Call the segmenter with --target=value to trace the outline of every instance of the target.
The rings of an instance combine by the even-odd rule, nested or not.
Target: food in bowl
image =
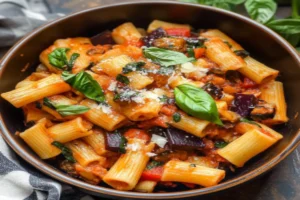
[[[23,108],[27,129],[17,134],[43,159],[57,160],[60,168],[72,176],[93,184],[98,184],[102,181],[118,190],[132,190],[142,192],[151,192],[181,186],[188,188],[208,187],[216,185],[224,179],[227,172],[243,166],[249,160],[274,144],[283,137],[270,126],[287,122],[286,107],[282,83],[275,80],[279,72],[252,58],[249,53],[227,35],[216,29],[194,31],[191,26],[154,20],[146,30],[136,27],[130,22],[122,24],[111,31],[106,31],[92,38],[75,38],[59,39],[39,55],[41,63],[31,75],[17,84],[15,89],[0,95],[17,108]]]

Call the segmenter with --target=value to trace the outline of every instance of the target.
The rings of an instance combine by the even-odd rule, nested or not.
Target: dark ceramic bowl
[[[271,67],[280,70],[280,81],[283,81],[288,108],[289,124],[277,128],[285,136],[281,141],[262,154],[253,159],[233,175],[228,175],[223,182],[216,186],[186,191],[177,191],[166,193],[145,194],[141,193],[119,191],[109,188],[92,185],[70,177],[42,160],[28,148],[26,144],[13,133],[24,129],[22,116],[21,112],[2,99],[0,99],[1,124],[2,134],[4,138],[17,154],[44,173],[58,180],[85,190],[99,196],[147,199],[160,199],[183,198],[210,193],[232,187],[254,178],[270,169],[282,160],[295,149],[300,140],[300,122],[299,118],[294,118],[300,106],[300,94],[299,90],[300,80],[300,59],[294,49],[285,40],[269,29],[245,17],[223,10],[210,7],[172,2],[153,2],[128,3],[85,10],[54,21],[33,31],[16,44],[5,56],[0,63],[1,68],[0,81],[1,79],[0,93],[12,90],[18,81],[22,80],[32,72],[39,63],[39,54],[57,39],[62,38],[80,36],[92,36],[106,29],[111,29],[124,22],[131,21],[139,27],[146,27],[153,19],[157,19],[174,22],[191,24],[194,28],[217,28],[223,31],[233,38],[243,46],[256,58]],[[25,65],[29,65],[29,69],[25,72],[20,71]]]

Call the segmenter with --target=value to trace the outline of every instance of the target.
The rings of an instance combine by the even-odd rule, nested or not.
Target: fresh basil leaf
[[[228,145],[228,143],[224,141],[216,141],[214,144],[215,147],[218,148],[223,148]]]
[[[148,47],[150,48],[145,48],[143,52],[145,57],[146,57],[154,61],[154,62],[158,62],[161,65],[165,67],[171,66],[174,65],[181,64],[192,61],[195,59],[186,57],[183,53],[178,52],[164,49],[155,47]]]
[[[81,114],[87,112],[90,108],[85,106],[79,105],[56,105],[56,111],[63,116],[76,115]]]
[[[116,80],[126,85],[128,85],[130,82],[130,80],[128,79],[129,78],[121,74],[118,74],[116,78]]]
[[[276,12],[277,8],[277,4],[272,0],[247,0],[245,4],[245,7],[247,11],[251,18],[263,24],[264,24],[272,19],[272,18]]]
[[[223,124],[219,117],[217,107],[215,102],[211,96],[206,92],[202,89],[189,84],[184,84],[177,86],[174,91],[176,103],[179,108],[180,108],[188,114],[201,119],[207,120],[214,123],[219,125],[223,125]]]
[[[157,161],[154,160],[152,161],[148,164],[147,164],[146,168],[147,170],[151,170],[152,169],[163,165],[165,163]]]
[[[122,72],[124,74],[125,74],[135,71],[141,71],[144,69],[142,68],[146,63],[144,62],[131,62],[133,63],[129,63],[124,66],[126,67],[123,67]]]
[[[77,74],[72,74],[68,72],[64,71],[62,74],[62,76],[63,80],[69,84],[75,89],[82,93],[88,98],[94,100],[98,102],[104,102],[105,98],[102,88],[96,80],[94,80],[92,76],[86,72],[82,71]]]
[[[77,53],[73,53],[71,56],[71,57],[67,65],[69,71],[72,70],[73,67],[76,60],[76,59],[81,55]]]
[[[262,128],[261,125],[260,125],[254,121],[246,119],[247,118],[242,118],[241,117],[240,122],[243,122],[255,125],[259,127],[260,128]]]
[[[300,19],[277,19],[279,20],[274,20],[269,22],[266,24],[267,26],[280,34],[299,34],[300,32]]]
[[[300,1],[298,0],[292,0],[292,18],[296,19],[298,18],[299,20],[300,16]]]
[[[126,152],[126,146],[128,141],[127,140],[124,136],[121,136],[121,139],[119,149],[120,153],[125,154]]]
[[[180,113],[176,112],[173,114],[173,121],[176,122],[180,122],[181,118],[181,117]]]
[[[56,109],[54,104],[53,103],[49,98],[45,97],[43,100],[43,104],[48,107],[54,110]]]
[[[76,163],[76,161],[71,150],[63,144],[59,142],[55,141],[51,143],[53,144],[52,145],[56,146],[58,148],[62,151],[62,155],[69,161],[73,163]]]
[[[51,52],[48,56],[48,59],[51,65],[60,69],[64,69],[62,68],[68,64],[66,53],[71,49],[67,48],[56,48],[55,50]]]
[[[250,54],[250,53],[245,50],[235,50],[234,52],[236,55],[241,57],[244,58],[248,57]]]
[[[232,9],[233,11],[233,6],[231,4],[223,2],[215,2],[217,3],[213,3],[212,6],[223,9],[231,11]]]

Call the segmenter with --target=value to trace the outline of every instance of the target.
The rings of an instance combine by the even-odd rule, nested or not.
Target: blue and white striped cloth
[[[93,198],[69,186],[60,183],[46,176],[38,171],[16,155],[12,149],[7,145],[0,135],[0,200],[60,200],[58,199],[67,200],[93,200]],[[59,14],[40,13],[29,9],[29,5],[28,4],[33,2],[22,0],[0,0],[0,47],[8,47],[14,44],[20,38],[33,29],[48,21],[56,18],[60,16]],[[42,0],[34,0],[34,3],[40,4],[39,7],[43,9]]]

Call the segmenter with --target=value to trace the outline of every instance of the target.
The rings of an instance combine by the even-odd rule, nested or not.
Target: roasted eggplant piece
[[[153,31],[148,35],[144,37],[141,39],[145,46],[149,47],[152,46],[153,41],[156,39],[167,36],[167,35],[164,29],[163,28],[159,28]]]
[[[250,115],[251,112],[255,107],[257,103],[257,100],[255,96],[251,94],[244,94],[239,93],[235,94],[235,97],[230,110],[235,112],[242,116],[242,117],[246,117]]]
[[[195,149],[204,148],[205,146],[204,142],[200,138],[190,134],[178,129],[172,128],[168,128],[166,133],[167,133],[168,142],[172,150],[176,149],[179,150],[191,150]]]
[[[219,87],[211,83],[207,83],[201,88],[204,90],[208,93],[215,99],[221,99],[223,95],[222,88]]]
[[[107,133],[106,131],[105,136],[105,146],[107,150],[115,152],[119,152],[120,150],[121,140],[122,136],[121,133],[117,132]]]
[[[165,37],[157,39],[154,40],[152,45],[156,47],[166,49],[175,51],[184,52],[186,51],[186,41],[182,38],[176,38]]]
[[[260,121],[267,119],[273,118],[275,114],[275,106],[274,104],[270,104],[266,102],[263,100],[259,100],[257,104],[253,110],[251,112],[250,116],[253,120]]]
[[[111,44],[115,44],[115,43],[112,37],[111,31],[107,30],[105,31],[100,33],[92,37],[91,36],[91,41],[93,45],[100,45]]]

